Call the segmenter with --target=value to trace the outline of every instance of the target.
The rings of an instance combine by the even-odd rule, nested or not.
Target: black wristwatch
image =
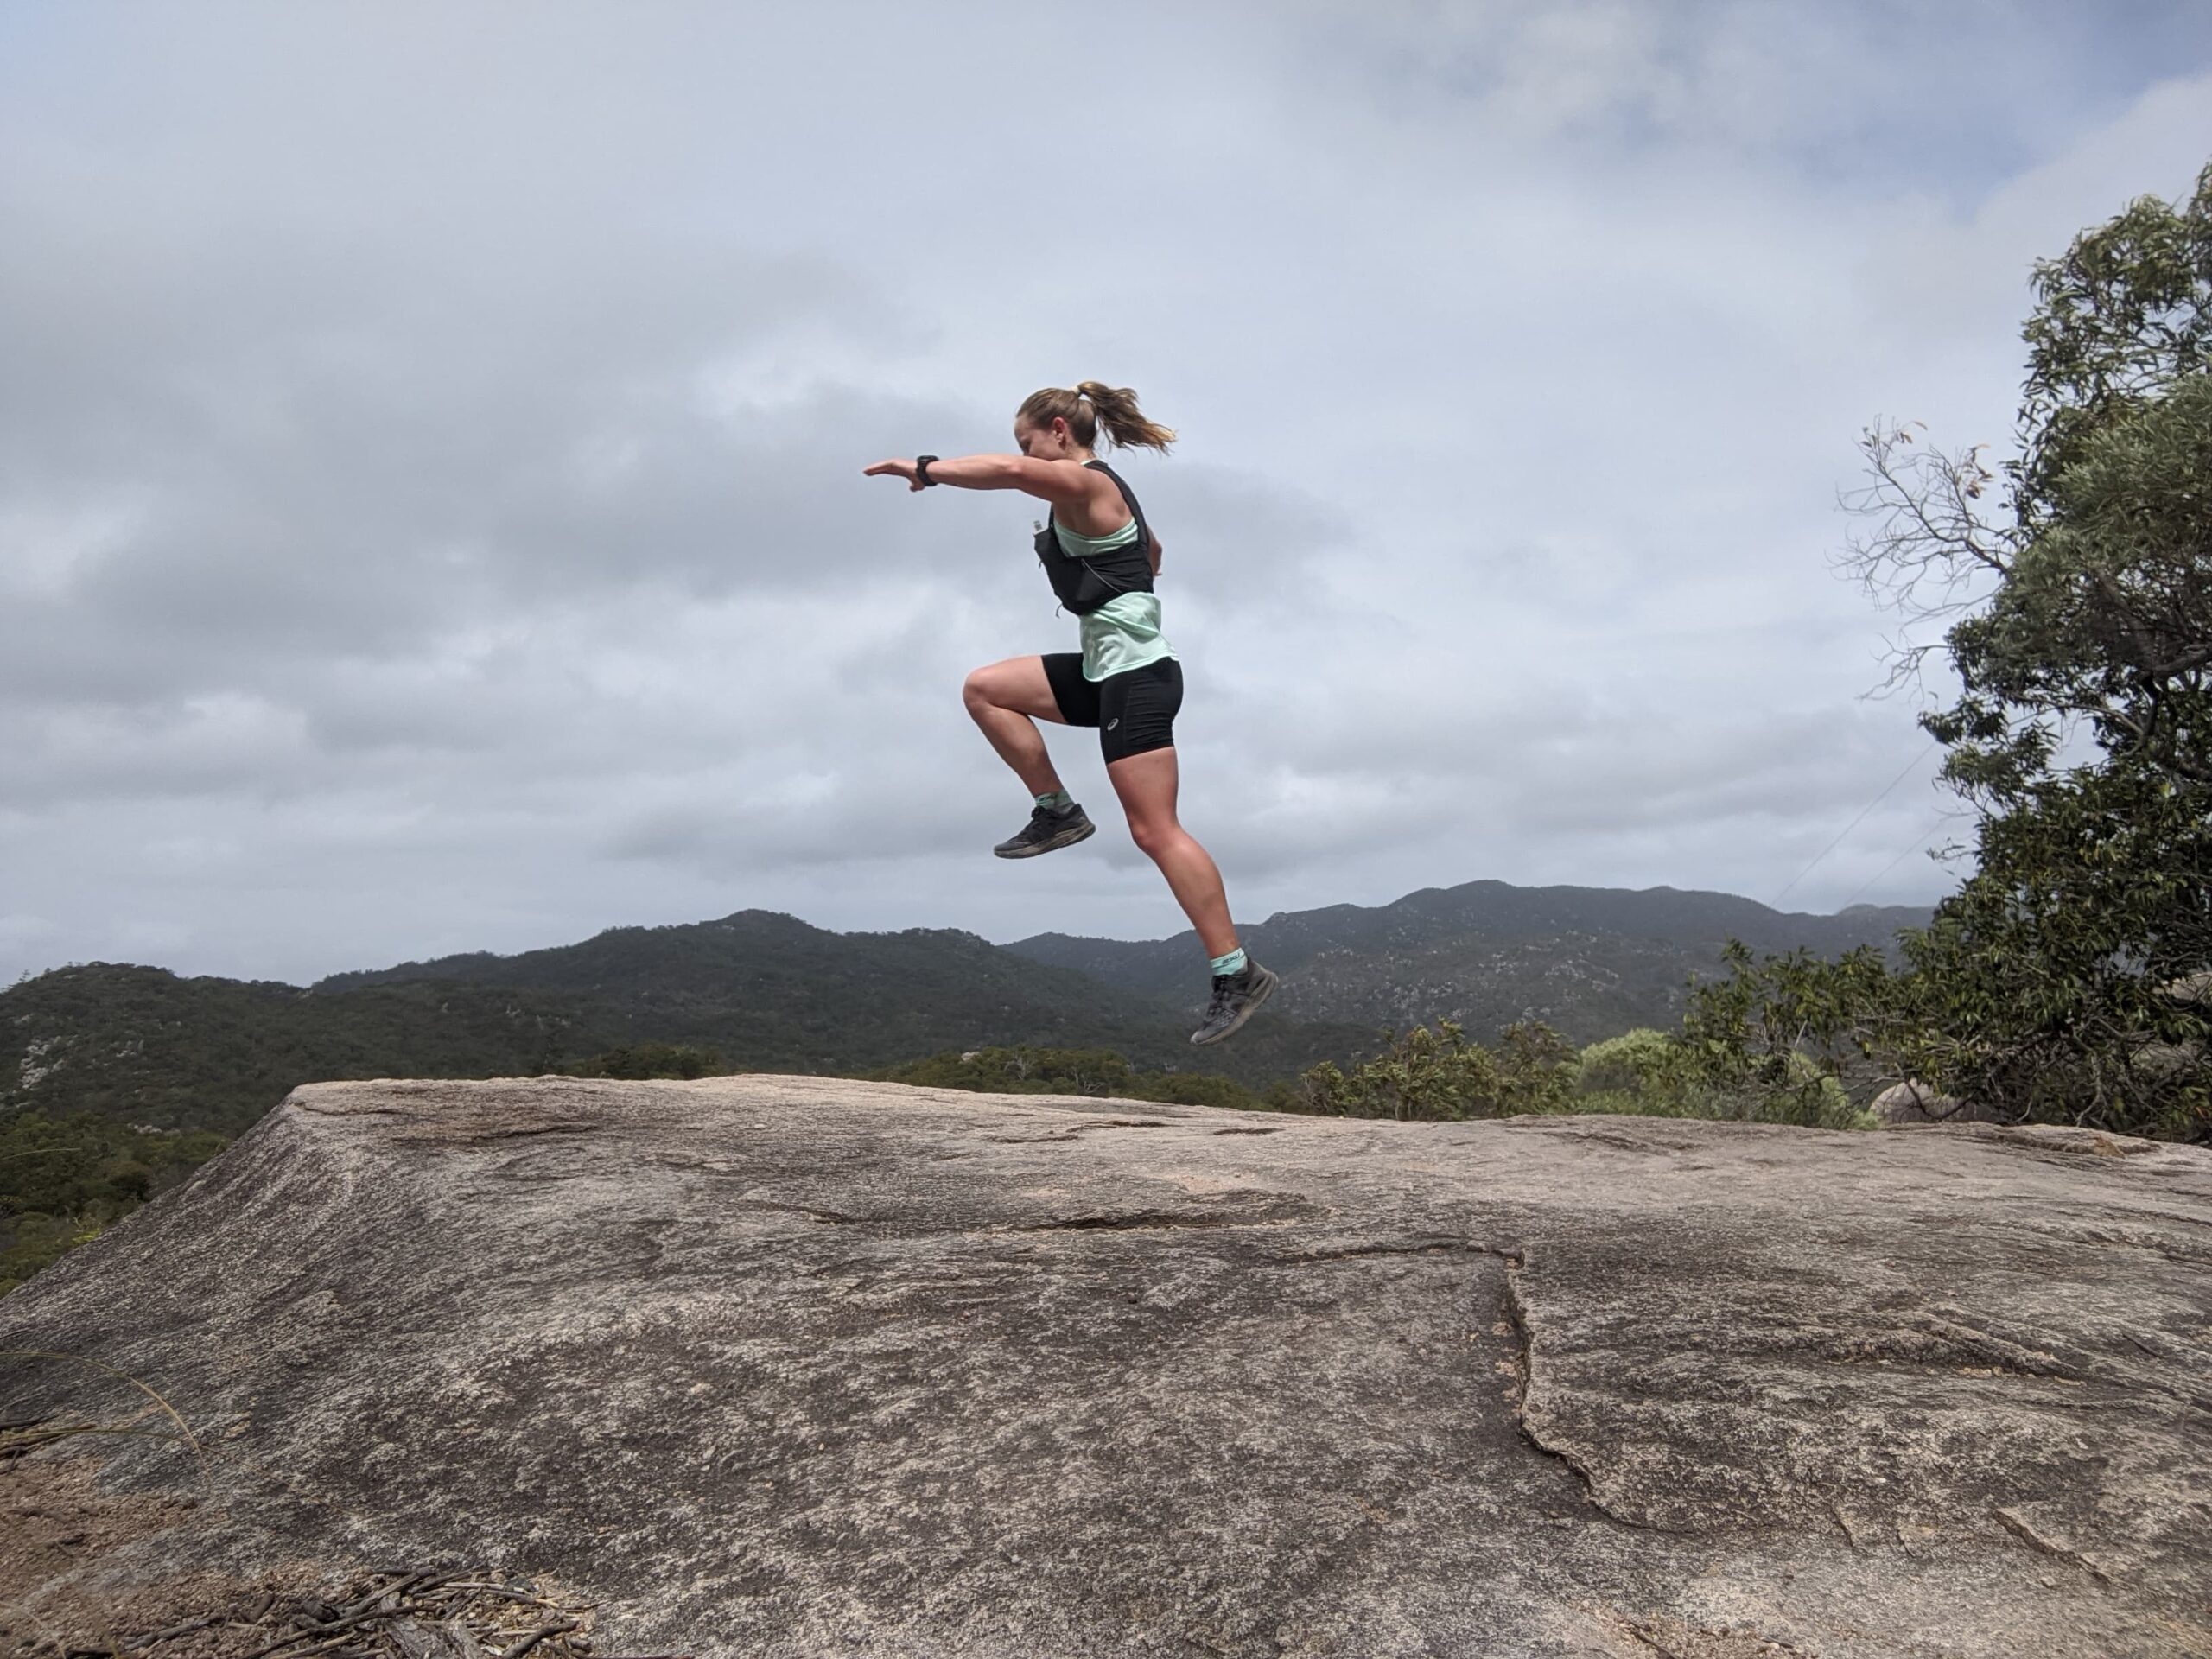
[[[916,481],[923,487],[933,487],[937,482],[929,477],[928,469],[930,464],[942,458],[931,454],[916,456]]]

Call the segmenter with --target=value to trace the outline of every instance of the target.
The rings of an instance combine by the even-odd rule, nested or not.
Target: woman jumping
[[[1031,791],[1036,804],[1027,826],[994,849],[1001,858],[1030,858],[1088,838],[1096,827],[1061,785],[1034,720],[1099,728],[1106,766],[1136,845],[1160,867],[1211,960],[1212,996],[1193,1044],[1217,1043],[1237,1030],[1271,994],[1279,980],[1240,949],[1217,867],[1177,820],[1178,767],[1172,725],[1183,697],[1180,665],[1160,629],[1160,608],[1153,587],[1163,550],[1127,484],[1093,453],[1102,428],[1110,445],[1167,450],[1176,434],[1141,416],[1134,391],[1086,381],[1075,390],[1048,388],[1032,394],[1017,410],[1013,434],[1020,454],[882,461],[864,474],[903,477],[915,492],[939,484],[978,490],[1020,489],[1050,504],[1033,546],[1060,604],[1079,619],[1081,651],[1013,658],[971,671],[963,690],[967,709],[993,747]]]

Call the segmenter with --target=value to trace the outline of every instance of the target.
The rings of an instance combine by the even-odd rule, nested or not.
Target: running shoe
[[[1222,1041],[1240,1028],[1275,989],[1279,976],[1249,958],[1243,969],[1236,974],[1213,976],[1211,999],[1201,1026],[1190,1039],[1194,1045],[1205,1046]]]
[[[1031,857],[1083,841],[1096,832],[1096,826],[1077,803],[1063,809],[1034,808],[1028,824],[1011,838],[993,849],[997,856],[1008,859]]]

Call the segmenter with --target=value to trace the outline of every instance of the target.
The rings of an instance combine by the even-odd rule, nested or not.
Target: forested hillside
[[[1040,964],[963,931],[835,933],[782,913],[748,910],[702,924],[613,929],[580,944],[503,957],[478,953],[328,978],[315,988],[318,995],[434,981],[503,989],[518,995],[579,995],[627,1024],[627,1037],[712,1046],[746,1068],[805,1071],[875,1069],[946,1049],[1013,1045],[1111,1048],[1141,1065],[1217,1071],[1252,1084],[1286,1075],[1318,1058],[1368,1046],[1374,1034],[1363,1025],[1302,1027],[1264,1014],[1231,1045],[1199,1053],[1187,1043],[1191,1023],[1156,1001],[1106,984],[1077,969]],[[1185,1002],[1203,1001],[1205,969],[1192,950],[1180,960]]]
[[[1447,889],[1422,889],[1383,906],[1340,906],[1278,915],[1240,929],[1246,945],[1287,979],[1275,1004],[1287,1017],[1399,1028],[1449,1019],[1485,1037],[1519,1020],[1541,1020],[1580,1044],[1639,1027],[1670,1027],[1680,1020],[1689,981],[1723,974],[1722,949],[1731,937],[1763,953],[1807,948],[1833,957],[1865,944],[1890,948],[1899,929],[1925,923],[1924,910],[1859,906],[1833,916],[1783,913],[1737,895],[1659,888],[1640,891],[1567,887],[1529,888],[1479,880]],[[1077,969],[1165,1006],[1190,1001],[1189,961],[1197,946],[1188,932],[1160,941],[1127,942],[1044,933],[1004,947],[1038,962]]]
[[[619,1021],[585,998],[556,993],[522,998],[482,987],[411,983],[332,997],[285,984],[177,976],[156,967],[97,963],[60,969],[0,991],[0,1109],[34,1109],[50,1115],[85,1110],[155,1128],[241,1132],[302,1080],[386,1076],[476,1076],[533,1074],[620,1040]]]
[[[652,1042],[709,1048],[734,1069],[847,1072],[876,1070],[942,1051],[1017,1045],[1114,1050],[1142,1067],[1212,1071],[1257,1087],[1326,1057],[1349,1058],[1374,1036],[1362,1027],[1311,1027],[1262,1015],[1233,1046],[1202,1053],[1189,1046],[1189,1023],[1160,1007],[1066,969],[1041,967],[969,934],[948,931],[839,935],[781,915],[750,912],[692,925],[613,930],[582,944],[505,957],[474,955],[330,978],[312,988],[176,976],[159,969],[100,963],[59,969],[0,992],[0,1110],[94,1111],[124,1122],[238,1134],[301,1082],[351,1077],[528,1075],[561,1068],[617,1046]]]

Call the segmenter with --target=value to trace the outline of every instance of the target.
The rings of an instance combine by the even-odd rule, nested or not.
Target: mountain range
[[[1722,973],[1722,949],[1732,938],[1764,954],[1806,948],[1829,957],[1866,944],[1892,950],[1898,931],[1926,923],[1926,909],[1859,906],[1831,916],[1785,912],[1735,895],[1660,887],[1637,891],[1571,887],[1526,888],[1481,880],[1450,888],[1425,888],[1378,907],[1348,905],[1278,915],[1239,929],[1243,944],[1285,979],[1272,1006],[1284,1016],[1394,1028],[1452,1019],[1484,1039],[1517,1019],[1541,1019],[1580,1044],[1641,1026],[1670,1027],[1679,1020],[1689,981]],[[1188,1007],[1198,941],[1188,931],[1164,940],[1132,942],[1042,933],[1004,947],[1039,963],[1073,970],[1163,1006]]]
[[[1409,894],[1390,904],[1281,913],[1243,931],[1249,949],[1286,978],[1276,1001],[1227,1046],[1194,1051],[1186,1038],[1206,982],[1194,938],[1135,942],[1041,935],[1001,947],[957,930],[837,934],[779,913],[752,910],[694,925],[612,929],[582,943],[506,956],[476,953],[332,976],[309,987],[175,976],[157,968],[99,963],[61,968],[0,991],[0,1109],[92,1110],[132,1123],[238,1133],[301,1081],[379,1076],[484,1076],[541,1072],[621,1046],[652,1041],[711,1047],[739,1070],[872,1071],[938,1052],[1007,1045],[1112,1048],[1141,1068],[1217,1072],[1256,1088],[1327,1058],[1346,1064],[1380,1046],[1380,1029],[1452,1018],[1483,1039],[1516,1018],[1542,1018],[1580,1043],[1640,1025],[1672,1026],[1691,977],[1717,972],[1727,938],[1767,950],[1887,945],[1925,912],[1862,906],[1830,917],[1784,914],[1738,897],[1664,889],[1524,888],[1481,881]]]

